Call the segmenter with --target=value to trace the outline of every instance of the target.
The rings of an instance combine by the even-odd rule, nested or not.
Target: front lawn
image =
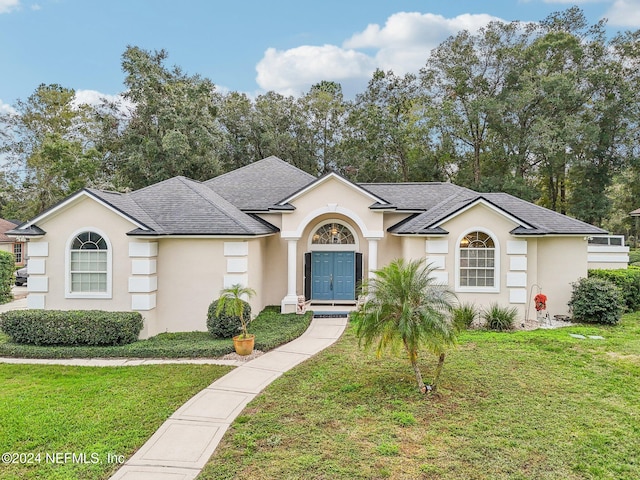
[[[44,479],[72,480],[106,479],[120,466],[118,462],[128,459],[160,426],[173,412],[198,392],[229,371],[230,367],[210,365],[160,365],[111,368],[0,364],[0,452],[3,456],[0,477],[5,480]]]
[[[426,399],[416,391],[415,379],[408,362],[400,354],[376,359],[374,352],[362,353],[351,328],[334,346],[282,376],[252,402],[235,421],[198,480],[239,478],[264,479],[282,478],[295,479],[518,479],[600,479],[623,480],[640,479],[640,313],[626,315],[617,327],[575,326],[558,329],[501,333],[474,331],[463,333],[457,348],[448,354],[437,398]],[[426,379],[432,375],[436,360],[428,356],[421,361]],[[571,338],[570,333],[585,335],[586,339]],[[591,339],[587,336],[604,336],[604,340]]]
[[[219,357],[234,351],[232,339],[216,339],[206,332],[188,332],[186,333],[167,333],[126,345],[109,347],[55,347],[24,345],[11,343],[5,335],[0,334],[0,356],[30,358],[109,358],[117,357],[140,358],[186,358],[203,357],[210,358]],[[278,307],[266,307],[251,323],[248,330],[256,335],[255,349],[266,351],[288,342],[298,337],[307,329],[312,317],[311,311],[304,315],[289,314],[281,315]]]

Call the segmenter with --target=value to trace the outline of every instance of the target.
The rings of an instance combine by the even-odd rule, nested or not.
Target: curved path
[[[112,476],[110,480],[194,480],[212,455],[230,424],[252,399],[273,381],[292,368],[333,344],[342,334],[347,324],[346,318],[314,318],[306,332],[299,338],[239,366],[194,396],[173,414],[131,458]]]

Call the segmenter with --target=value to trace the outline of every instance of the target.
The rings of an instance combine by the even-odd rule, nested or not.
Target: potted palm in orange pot
[[[242,286],[241,284],[235,284],[230,287],[221,290],[220,297],[216,310],[216,316],[224,311],[227,315],[236,316],[240,319],[241,325],[241,333],[233,337],[234,347],[237,354],[242,355],[248,355],[252,353],[255,341],[255,335],[247,333],[247,320],[245,317],[243,297],[250,298],[254,296],[256,292],[251,288]]]

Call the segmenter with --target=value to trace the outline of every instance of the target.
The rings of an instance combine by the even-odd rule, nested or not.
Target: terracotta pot
[[[246,338],[241,335],[233,337],[234,346],[235,350],[238,355],[247,355],[251,354],[254,348],[255,336],[254,334],[249,334]]]

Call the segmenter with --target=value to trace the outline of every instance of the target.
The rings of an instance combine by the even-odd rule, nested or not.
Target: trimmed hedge
[[[589,278],[598,278],[610,281],[620,288],[624,299],[624,303],[628,311],[636,311],[640,310],[640,267],[630,266],[626,269],[604,270],[606,269],[589,270],[588,275]]]
[[[0,250],[0,304],[6,303],[14,299],[11,290],[14,283],[15,277],[15,260],[13,254]]]
[[[79,345],[98,346],[123,345],[136,341],[143,326],[142,315],[138,312],[111,312],[95,310],[78,310],[70,311],[48,310],[16,310],[0,314],[0,329],[11,338],[13,342],[21,344],[75,346]]]
[[[568,304],[576,321],[581,322],[616,325],[620,319],[622,315],[624,303],[620,289],[613,282],[601,278],[592,277],[588,278],[581,278],[578,282],[572,283],[573,290],[571,298]]]
[[[209,358],[220,357],[234,351],[232,339],[215,339],[207,332],[181,332],[179,333],[163,333],[151,338],[124,345],[110,346],[36,346],[9,342],[5,335],[0,334],[0,356],[31,358],[187,358]],[[280,306],[266,307],[252,322],[252,333],[256,334],[255,350],[267,351],[277,347],[298,337],[307,329],[314,314],[309,310],[305,315],[287,314],[279,314]]]

